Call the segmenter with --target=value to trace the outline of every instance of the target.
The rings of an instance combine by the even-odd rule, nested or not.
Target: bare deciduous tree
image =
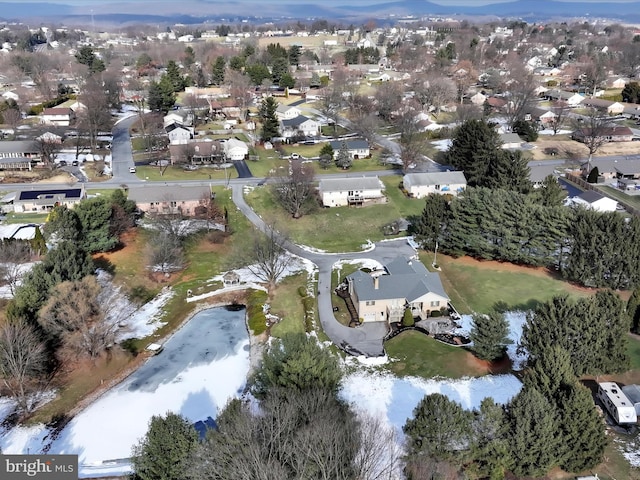
[[[6,321],[0,328],[0,374],[4,385],[11,394],[20,409],[28,413],[33,408],[33,404],[30,399],[31,395],[40,390],[42,375],[44,371],[47,358],[45,347],[31,326],[20,320]]]
[[[30,260],[32,252],[28,243],[23,241],[13,240],[0,243],[0,276],[9,286],[12,295],[15,295],[15,290],[24,272],[24,264]]]
[[[456,84],[450,79],[442,77],[436,77],[431,79],[419,78],[414,85],[414,90],[418,101],[425,107],[429,108],[432,112],[434,118],[437,118],[443,106],[452,101],[456,98]]]
[[[109,99],[103,87],[98,78],[92,76],[88,78],[83,87],[82,92],[79,96],[79,100],[86,108],[80,110],[76,120],[77,124],[82,125],[83,129],[87,132],[91,149],[96,151],[98,133],[102,131],[111,131],[112,123],[109,107]]]
[[[277,179],[273,185],[273,193],[283,208],[295,218],[299,218],[311,207],[310,202],[314,189],[314,181],[315,173],[312,165],[301,161],[292,159],[290,162],[288,175]]]
[[[555,136],[563,126],[567,120],[570,110],[566,102],[562,101],[556,101],[551,110],[555,115],[551,120],[547,122],[547,123],[552,130]]]
[[[423,157],[422,152],[425,145],[425,140],[423,135],[420,131],[419,126],[416,120],[417,110],[413,105],[408,105],[396,119],[396,124],[401,134],[399,141],[400,147],[400,156],[403,168],[405,172],[413,165],[417,165],[423,161]]]
[[[535,90],[538,85],[532,74],[525,69],[523,65],[517,62],[510,70],[510,83],[508,87],[509,93],[505,107],[505,112],[508,124],[511,128],[515,122],[519,120],[523,120],[526,112],[531,106],[536,98]]]
[[[5,110],[2,114],[5,123],[14,129],[19,125],[22,120],[22,116],[20,111],[16,108],[12,108]]]
[[[605,144],[608,142],[606,132],[613,127],[609,121],[605,112],[595,108],[590,108],[587,114],[576,118],[573,123],[574,129],[573,138],[578,139],[586,145],[589,153],[587,166],[589,172],[593,155]]]
[[[360,448],[354,461],[359,480],[389,480],[401,477],[402,465],[401,458],[403,453],[393,428],[385,425],[378,417],[368,416],[359,416],[360,430]]]
[[[45,165],[51,166],[53,165],[58,154],[62,148],[62,144],[54,139],[46,138],[41,137],[37,140],[40,151],[41,157]]]
[[[236,262],[244,264],[248,270],[260,280],[268,284],[268,289],[271,291],[278,281],[291,265],[293,261],[293,257],[287,253],[285,246],[287,241],[283,235],[276,231],[274,225],[267,225],[265,232],[257,233],[250,247],[243,250]]]

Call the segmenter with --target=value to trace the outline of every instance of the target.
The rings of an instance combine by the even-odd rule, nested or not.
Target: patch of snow
[[[119,334],[118,341],[120,342],[129,338],[143,338],[149,336],[163,324],[160,322],[163,312],[163,308],[170,299],[174,296],[175,292],[169,288],[166,288],[152,300],[131,314],[125,322],[123,332]]]
[[[552,129],[542,129],[544,130],[539,130],[538,133],[540,135],[554,135],[554,133]],[[558,130],[556,135],[565,135],[570,134],[573,132],[570,130]]]
[[[14,264],[0,264],[0,266],[9,265],[9,268],[13,269],[13,268],[17,267],[17,275],[16,286],[20,286],[22,283],[22,279],[26,273],[27,273],[39,262],[30,262],[18,265]],[[9,299],[13,298],[13,294],[11,290],[11,286],[9,284],[0,286],[0,298]]]
[[[444,139],[440,140],[432,141],[431,144],[439,151],[448,151],[450,148],[452,144],[452,140],[450,139]]]
[[[522,384],[514,375],[487,376],[478,378],[466,378],[458,380],[432,379],[427,380],[414,377],[398,378],[389,373],[375,372],[358,372],[347,375],[342,384],[340,396],[357,410],[363,410],[371,415],[380,417],[400,434],[402,427],[413,414],[413,410],[426,394],[440,393],[459,403],[466,409],[478,408],[483,398],[492,397],[496,403],[506,404],[521,390]]]

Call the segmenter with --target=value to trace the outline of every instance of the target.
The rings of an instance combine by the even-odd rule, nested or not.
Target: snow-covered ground
[[[437,150],[442,151],[448,151],[452,144],[452,140],[450,139],[444,139],[440,140],[432,141],[431,143]]]

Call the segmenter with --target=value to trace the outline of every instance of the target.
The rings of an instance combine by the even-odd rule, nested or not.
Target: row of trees
[[[546,186],[529,195],[506,190],[482,188],[468,188],[463,196],[452,199],[449,203],[439,195],[428,196],[422,215],[413,223],[417,236],[428,249],[437,242],[441,250],[453,255],[467,254],[477,258],[498,260],[527,265],[546,266],[560,272],[566,279],[591,287],[630,288],[640,284],[640,250],[636,247],[640,232],[640,220],[634,217],[628,220],[615,212],[603,213],[580,208],[572,209],[556,205],[563,192],[554,179],[548,178]]]
[[[288,479],[300,478],[347,479],[359,478],[372,480],[387,478],[399,468],[399,454],[393,433],[385,428],[376,419],[357,416],[337,395],[342,373],[336,357],[328,350],[320,346],[314,338],[303,335],[289,335],[275,342],[264,356],[263,362],[251,381],[251,390],[259,405],[259,410],[240,400],[232,400],[218,415],[215,429],[208,430],[204,439],[200,441],[188,421],[174,414],[152,418],[148,433],[133,450],[133,464],[135,473],[141,480],[213,478],[224,479],[249,478],[268,480],[275,478]]]
[[[503,479],[508,471],[519,477],[540,477],[556,466],[571,473],[591,469],[601,462],[607,442],[603,423],[595,408],[591,392],[577,380],[579,376],[616,373],[629,369],[629,359],[626,352],[628,321],[624,303],[612,291],[602,291],[591,297],[573,301],[565,297],[558,297],[541,305],[528,315],[520,347],[529,354],[523,390],[504,407],[494,403],[492,399],[485,399],[477,410],[467,411],[458,403],[440,394],[427,395],[418,405],[403,429],[409,440],[408,447],[407,475],[409,479],[433,478],[434,465],[441,471],[460,471],[483,478]],[[472,335],[474,352],[481,358],[493,360],[504,355],[508,326],[503,315],[495,312],[488,315],[475,315]],[[425,466],[424,457],[431,459]]]

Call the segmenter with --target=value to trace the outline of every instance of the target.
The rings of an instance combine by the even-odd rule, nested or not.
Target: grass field
[[[28,223],[35,223],[37,224],[44,223],[48,215],[49,214],[29,213],[18,213],[12,212],[7,214],[5,220],[3,220],[3,224]]]
[[[505,263],[475,260],[468,257],[454,258],[438,254],[438,263],[442,269],[441,276],[444,287],[456,309],[462,313],[487,312],[495,308],[514,310],[526,310],[534,308],[541,302],[546,301],[557,295],[586,296],[592,294],[592,290],[574,286],[554,276],[545,269],[528,268]],[[431,264],[434,253],[422,253],[424,264]]]
[[[424,378],[431,378],[439,376],[450,378],[461,378],[467,376],[480,376],[488,373],[487,369],[482,369],[471,353],[460,347],[453,347],[437,341],[422,333],[415,331],[404,332],[385,343],[385,348],[388,355],[393,361],[389,363],[388,368],[398,376],[416,376]]]
[[[136,175],[140,178],[151,181],[169,181],[192,180],[204,180],[211,179],[220,180],[236,178],[238,177],[236,169],[232,167],[226,169],[214,168],[199,168],[193,171],[188,171],[179,166],[168,166],[161,175],[160,167],[154,166],[138,166],[136,169]]]
[[[248,202],[256,212],[268,221],[277,225],[279,229],[285,231],[295,242],[331,252],[358,251],[369,241],[377,241],[385,238],[382,231],[383,226],[402,217],[420,214],[423,207],[423,201],[404,198],[398,188],[400,176],[382,177],[389,199],[389,203],[362,207],[343,207],[318,209],[314,213],[292,221],[291,216],[277,204],[268,188],[257,188],[245,196]]]
[[[306,287],[307,281],[307,274],[304,272],[299,274],[287,277],[279,284],[273,293],[273,298],[271,302],[271,313],[278,316],[281,320],[271,328],[271,334],[275,337],[281,337],[288,333],[304,333],[305,329],[304,320],[304,309],[302,303],[302,298],[298,292],[298,287]]]

